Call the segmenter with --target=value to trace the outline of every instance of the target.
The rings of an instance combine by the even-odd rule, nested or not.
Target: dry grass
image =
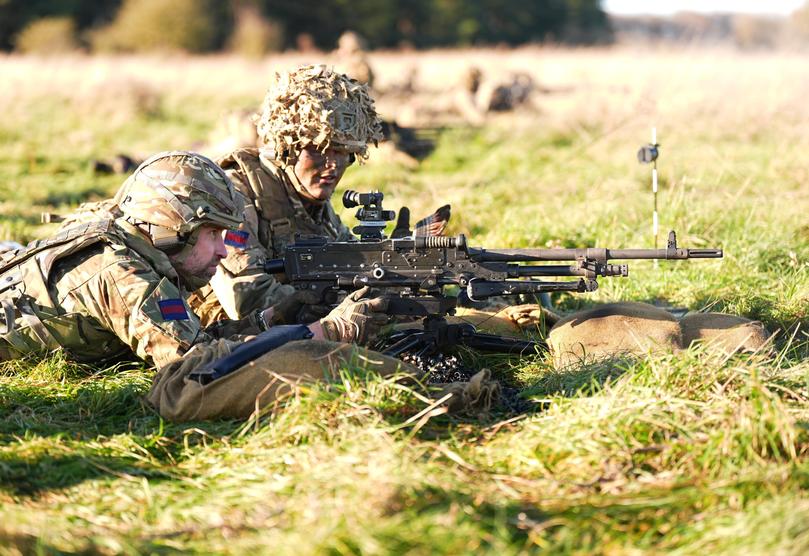
[[[391,88],[416,64],[421,86],[444,91],[472,61],[490,75],[526,70],[547,90],[537,97],[536,110],[492,117],[483,127],[444,130],[434,153],[413,171],[382,159],[347,173],[345,187],[385,190],[392,209],[406,203],[418,214],[448,200],[453,203],[452,233],[467,232],[475,245],[649,246],[650,220],[649,168],[637,165],[634,153],[656,124],[661,144],[661,217],[664,228],[676,228],[686,246],[723,246],[725,260],[633,266],[630,279],[604,280],[596,296],[557,298],[563,310],[607,299],[658,301],[697,310],[711,307],[760,319],[776,334],[776,356],[721,356],[699,349],[631,362],[609,362],[557,372],[544,357],[495,362],[497,377],[521,387],[538,411],[511,422],[505,414],[481,420],[434,419],[418,432],[403,423],[425,407],[417,393],[382,379],[350,377],[303,392],[274,417],[247,423],[165,424],[140,402],[152,375],[144,368],[99,369],[92,375],[57,358],[4,364],[0,371],[0,553],[318,553],[341,554],[526,553],[805,553],[809,543],[806,524],[809,375],[809,188],[807,182],[809,86],[804,57],[790,54],[743,54],[722,50],[569,50],[528,48],[512,51],[446,51],[371,54],[381,89]],[[122,178],[94,176],[87,168],[91,158],[195,146],[226,109],[257,106],[274,70],[321,60],[315,55],[291,55],[250,62],[232,58],[2,58],[0,97],[0,233],[21,241],[48,233],[35,223],[40,209],[66,210],[84,200],[112,193]],[[384,96],[378,103],[387,116],[396,115],[408,99]]]

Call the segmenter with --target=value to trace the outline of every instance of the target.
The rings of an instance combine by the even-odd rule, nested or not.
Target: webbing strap
[[[4,273],[12,267],[23,263],[32,257],[45,250],[59,245],[67,243],[81,237],[86,237],[89,241],[106,233],[112,226],[112,220],[108,219],[94,222],[76,225],[61,232],[52,238],[33,242],[28,245],[22,250],[17,252],[16,256],[7,260],[3,260],[0,266],[0,274]]]
[[[9,299],[3,299],[0,303],[3,312],[2,315],[4,321],[0,327],[0,335],[5,335],[14,330],[15,316],[15,310],[14,306]]]
[[[19,308],[22,319],[35,335],[41,344],[45,346],[48,350],[56,348],[59,344],[33,310],[28,303],[20,303]]]

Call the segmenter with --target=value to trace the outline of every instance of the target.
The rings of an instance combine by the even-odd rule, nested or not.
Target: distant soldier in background
[[[454,95],[455,109],[470,123],[478,125],[484,122],[486,114],[493,112],[504,112],[511,111],[528,104],[535,89],[533,79],[526,73],[522,72],[511,74],[508,80],[501,80],[485,79],[483,72],[477,66],[470,66],[464,73]]]
[[[479,67],[472,65],[467,67],[454,84],[441,91],[422,92],[402,101],[397,107],[396,122],[405,126],[445,125],[460,117],[464,123],[477,126],[482,125],[490,114],[498,112],[507,112],[524,108],[533,108],[533,101],[537,88],[531,76],[524,72],[516,72],[509,74],[507,78],[499,78],[485,75]]]
[[[357,33],[349,30],[344,32],[338,40],[338,48],[331,53],[331,56],[334,60],[334,67],[336,71],[347,75],[372,89],[374,86],[374,74],[368,59],[366,52],[366,47],[364,39]]]

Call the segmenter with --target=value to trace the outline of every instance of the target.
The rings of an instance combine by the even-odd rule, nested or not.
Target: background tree
[[[70,17],[79,33],[88,31],[96,48],[127,50],[177,49],[198,52],[220,49],[228,43],[228,36],[236,33],[230,44],[246,41],[245,34],[251,35],[254,46],[260,37],[288,48],[296,45],[299,36],[310,35],[318,49],[331,50],[344,30],[355,30],[366,38],[371,48],[394,48],[405,44],[420,47],[499,44],[517,45],[528,42],[545,41],[585,43],[602,42],[611,37],[608,20],[598,0],[302,0],[282,3],[272,0],[231,0],[227,2],[207,0],[0,0],[0,50],[14,47],[13,38],[24,27],[33,21],[45,17]],[[234,19],[240,24],[234,31]]]

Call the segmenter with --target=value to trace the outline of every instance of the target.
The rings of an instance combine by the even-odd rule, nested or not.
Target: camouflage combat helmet
[[[362,159],[367,158],[367,147],[369,143],[377,144],[382,138],[381,123],[376,112],[368,87],[342,73],[335,72],[322,65],[301,67],[294,71],[277,76],[277,82],[266,94],[257,123],[258,137],[276,159],[286,163],[299,151],[311,145],[322,151],[332,146],[344,148]]]
[[[142,163],[126,181],[116,195],[118,206],[128,219],[139,225],[150,235],[155,246],[162,249],[181,247],[193,242],[194,232],[205,224],[225,228],[236,228],[242,221],[243,201],[222,169],[209,159],[199,154],[185,151],[169,151],[156,154]]]

